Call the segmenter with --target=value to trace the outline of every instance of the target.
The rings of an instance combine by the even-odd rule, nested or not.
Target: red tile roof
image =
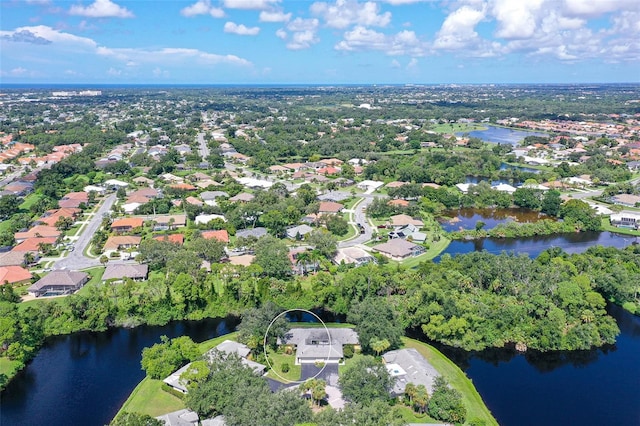
[[[4,266],[0,268],[0,285],[8,283],[11,284],[20,282],[28,280],[32,278],[32,274],[27,270],[19,266]]]
[[[230,242],[229,241],[229,236],[227,230],[212,230],[208,231],[203,231],[201,234],[202,237],[206,239],[218,239],[216,240],[226,243]]]
[[[176,244],[183,245],[184,241],[184,235],[182,234],[172,234],[168,235],[162,235],[154,237],[153,239],[159,241],[165,241],[170,242]]]

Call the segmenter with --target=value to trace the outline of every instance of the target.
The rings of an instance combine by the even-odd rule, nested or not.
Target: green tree
[[[393,385],[394,380],[389,374],[385,366],[377,361],[371,356],[365,356],[358,358],[354,358],[352,363],[345,367],[344,371],[339,378],[339,384],[344,397],[348,400],[355,403],[369,404],[375,400],[380,399],[385,401],[389,399],[389,393]]]
[[[379,355],[390,347],[390,342],[386,339],[376,339],[375,337],[370,340],[369,346],[376,354],[376,356],[380,356]]]
[[[438,376],[435,380],[433,394],[428,403],[427,409],[429,416],[441,421],[455,423],[464,423],[466,416],[466,409],[463,403],[461,394],[456,390],[450,387],[446,381],[442,376]]]
[[[154,379],[162,379],[166,377],[188,362],[193,361],[200,355],[197,346],[189,337],[185,336],[169,340],[166,336],[161,336],[161,342],[143,350],[141,364],[147,375]]]
[[[338,215],[329,215],[325,220],[325,224],[328,230],[335,235],[342,236],[346,235],[349,231],[349,223],[342,217]]]
[[[272,302],[268,302],[260,307],[247,310],[242,314],[242,318],[238,328],[238,339],[253,349],[259,352],[262,347],[264,338],[269,327],[268,344],[275,345],[278,338],[282,339],[289,328],[289,323],[284,315],[279,317],[269,328],[270,323],[284,310]]]
[[[288,256],[289,251],[286,245],[280,240],[272,236],[268,235],[259,239],[255,247],[255,257],[254,262],[262,268],[263,273],[269,276],[282,278],[291,274],[291,263]]]
[[[363,350],[366,352],[376,351],[370,344],[376,342],[386,341],[387,347],[380,350],[397,348],[401,343],[401,338],[404,334],[402,327],[393,308],[381,298],[368,297],[361,302],[354,304],[349,311],[347,318],[348,322],[355,324],[355,329],[358,334]],[[380,349],[379,345],[375,346]]]
[[[562,201],[560,192],[556,190],[549,190],[544,194],[541,207],[541,212],[547,214],[551,216],[556,216],[559,214],[560,208]]]

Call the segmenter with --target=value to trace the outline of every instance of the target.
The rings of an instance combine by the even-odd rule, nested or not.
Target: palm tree
[[[412,407],[413,405],[413,398],[415,397],[416,391],[417,390],[415,385],[411,382],[409,382],[405,387],[405,392],[404,390],[405,395],[409,398],[409,402]]]
[[[326,384],[324,380],[316,380],[315,384],[311,390],[311,394],[312,400],[317,402],[318,406],[322,405],[321,404],[321,401],[327,397],[326,388]]]
[[[390,342],[386,339],[377,340],[375,337],[371,339],[370,344],[371,349],[372,349],[376,352],[376,356],[379,356],[380,353],[384,351],[390,347]]]
[[[429,396],[427,390],[425,386],[421,384],[416,387],[414,398],[414,402],[415,406],[417,406],[420,413],[425,413],[427,405],[429,400]]]
[[[33,253],[28,251],[26,252],[25,253],[23,258],[23,262],[22,262],[24,266],[28,266],[34,263],[35,259],[35,257]]]

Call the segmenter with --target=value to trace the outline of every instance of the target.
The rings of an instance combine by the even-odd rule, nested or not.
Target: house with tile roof
[[[10,266],[0,266],[0,285],[7,284],[16,284],[28,282],[32,278],[32,274],[26,269],[21,266],[15,265]]]
[[[143,225],[143,219],[139,217],[129,217],[125,218],[117,219],[112,222],[110,226],[111,231],[118,233],[123,233],[130,232],[136,228],[141,228]]]
[[[36,297],[71,294],[80,289],[90,278],[87,273],[78,271],[62,270],[54,270],[28,288],[28,293]]]

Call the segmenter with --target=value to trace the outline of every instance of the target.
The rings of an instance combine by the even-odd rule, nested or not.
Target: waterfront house
[[[410,257],[417,256],[425,252],[425,248],[424,247],[399,238],[392,239],[387,242],[372,247],[372,250],[377,252],[393,260],[401,261]]]
[[[55,270],[39,280],[31,286],[28,289],[29,294],[36,297],[45,296],[70,294],[80,289],[90,278],[87,273],[78,271],[62,270]]]

